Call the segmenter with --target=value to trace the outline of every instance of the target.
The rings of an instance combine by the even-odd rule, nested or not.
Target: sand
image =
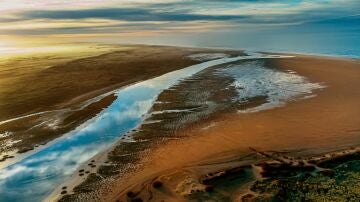
[[[181,201],[186,199],[184,192],[190,191],[180,187],[183,182],[187,184],[188,189],[201,192],[205,189],[199,181],[201,175],[214,168],[210,165],[214,165],[219,170],[223,162],[227,162],[227,168],[233,163],[238,165],[240,156],[254,153],[249,147],[253,148],[257,151],[291,151],[293,156],[309,156],[337,150],[345,149],[360,144],[360,91],[356,90],[360,83],[360,61],[356,60],[298,55],[294,58],[280,59],[268,59],[267,64],[273,68],[278,68],[285,71],[292,70],[314,82],[319,82],[328,87],[316,92],[316,97],[288,103],[286,106],[260,112],[247,114],[229,113],[222,113],[211,119],[198,124],[198,126],[181,132],[187,138],[182,138],[157,147],[141,160],[142,169],[113,183],[111,191],[101,197],[104,201],[117,199],[124,200],[135,197],[149,197],[146,193],[151,192],[151,200],[172,200]],[[156,179],[160,179],[168,185],[162,187],[167,191],[150,188]],[[259,158],[253,157],[252,162],[257,162]],[[134,196],[128,197],[130,191]]]
[[[155,201],[218,200],[245,200],[261,195],[260,181],[267,175],[299,173],[309,175],[332,175],[335,169],[326,167],[335,159],[337,164],[345,159],[355,159],[359,157],[360,130],[360,91],[355,87],[360,86],[360,60],[312,56],[296,55],[296,58],[266,59],[265,63],[267,67],[285,71],[292,71],[326,87],[315,91],[316,96],[306,99],[290,101],[284,106],[254,113],[237,113],[236,103],[230,102],[237,91],[232,88],[226,88],[233,80],[226,76],[214,78],[212,68],[165,91],[159,96],[159,100],[169,104],[155,104],[151,111],[181,109],[179,113],[156,114],[145,124],[131,134],[136,142],[121,140],[107,151],[94,157],[97,165],[88,174],[79,176],[88,165],[83,165],[70,181],[65,183],[50,196],[51,200],[66,195],[62,200],[89,199],[103,201],[130,201],[151,200]],[[130,84],[201,62],[202,57],[193,60],[187,55],[214,52],[223,52],[230,55],[242,54],[241,51],[234,51],[152,46],[126,46],[121,50],[100,55],[56,64],[52,61],[50,67],[34,69],[28,68],[19,74],[3,71],[1,86],[7,86],[6,90],[0,91],[0,121],[39,112],[52,111],[0,125],[0,134],[12,135],[0,138],[0,144],[9,140],[16,142],[10,147],[2,147],[0,155],[2,163],[17,161],[17,157],[8,158],[5,154],[9,151],[18,151],[29,154],[29,150],[53,140],[94,116],[111,103],[115,98],[112,94],[100,97],[84,108],[84,104],[100,95]],[[264,102],[264,98],[257,98],[242,107],[256,106]],[[50,124],[39,127],[33,127],[49,120]],[[63,190],[62,186],[66,186],[67,194],[60,194]]]

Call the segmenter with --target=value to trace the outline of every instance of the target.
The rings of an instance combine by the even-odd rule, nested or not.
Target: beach
[[[160,113],[149,119],[150,123],[141,126],[131,134],[135,142],[126,144],[119,142],[109,154],[106,163],[98,169],[97,174],[92,174],[69,194],[62,198],[63,201],[78,199],[84,200],[95,197],[98,201],[126,201],[137,200],[152,201],[171,200],[180,201],[196,199],[212,199],[238,201],[267,196],[271,198],[272,194],[256,187],[262,179],[267,179],[266,170],[273,175],[272,181],[276,180],[276,176],[271,169],[283,169],[278,171],[286,176],[302,173],[317,177],[329,177],[324,170],[337,171],[336,166],[347,164],[350,160],[337,160],[346,157],[354,160],[358,159],[359,130],[360,120],[358,115],[360,111],[359,106],[360,94],[353,87],[359,85],[359,60],[314,56],[296,55],[290,58],[281,58],[259,59],[266,68],[303,76],[310,82],[321,84],[321,88],[315,89],[312,94],[263,110],[251,110],[267,102],[260,96],[254,97],[245,103],[236,103],[224,98],[237,96],[234,88],[228,88],[224,91],[219,91],[233,82],[228,76],[209,77],[225,66],[207,69],[194,77],[162,93],[158,98],[159,102],[168,104],[155,104],[151,110],[156,112],[173,109],[182,110],[169,113]],[[331,162],[334,167],[329,168],[319,166]],[[195,102],[191,100],[195,95],[199,95]],[[358,175],[357,169],[348,171]],[[230,179],[234,179],[236,183],[228,183]],[[190,109],[192,115],[185,114]],[[348,193],[352,198],[354,193]],[[158,124],[156,120],[163,121]],[[180,96],[185,94],[189,97]]]

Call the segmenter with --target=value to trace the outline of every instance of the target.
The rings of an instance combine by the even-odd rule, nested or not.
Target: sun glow
[[[114,49],[118,50],[122,48],[121,47],[109,45],[94,43],[74,43],[73,41],[64,39],[60,40],[52,40],[45,38],[27,38],[27,39],[16,37],[6,37],[0,36],[0,62],[7,61],[15,58],[32,57],[39,57],[39,58],[51,56],[55,56],[59,58],[73,58],[71,59],[87,56],[87,57],[104,53]]]
[[[12,49],[12,48],[9,42],[0,41],[0,55],[6,54],[8,51]]]

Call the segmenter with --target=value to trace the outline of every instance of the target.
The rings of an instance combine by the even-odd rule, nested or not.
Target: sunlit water
[[[198,72],[208,67],[244,59],[264,58],[279,57],[277,56],[263,56],[259,54],[249,56],[217,59],[191,66],[184,69],[172,72],[159,77],[138,83],[116,91],[117,99],[107,108],[95,117],[78,127],[78,128],[55,141],[48,146],[17,163],[0,170],[0,201],[40,201],[48,195],[83,163],[107,148],[122,136],[139,125],[143,120],[144,115],[148,112],[157,97],[163,90],[168,88]],[[233,70],[228,68],[226,71],[231,74]],[[264,76],[273,76],[275,75],[265,73]],[[285,98],[287,99],[296,95],[292,94]],[[266,90],[271,91],[275,89],[270,88]],[[275,76],[275,80],[280,79]]]
[[[308,82],[306,78],[291,71],[285,72],[270,68],[266,68],[264,65],[264,61],[258,60],[254,61],[250,61],[239,64],[231,64],[226,67],[219,70],[220,73],[224,73],[236,79],[232,85],[237,89],[238,95],[237,99],[241,102],[245,102],[249,99],[261,96],[266,97],[266,102],[258,106],[243,110],[239,110],[239,112],[244,113],[255,112],[281,106],[290,101],[299,97],[306,98],[312,96],[312,92],[316,89],[324,88],[325,86],[321,84]]]

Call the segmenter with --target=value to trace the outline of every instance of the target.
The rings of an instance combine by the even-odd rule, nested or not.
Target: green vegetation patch
[[[360,160],[355,160],[339,165],[333,169],[334,175],[330,176],[320,172],[315,175],[299,175],[295,177],[287,178],[269,178],[262,181],[258,181],[252,186],[251,190],[259,194],[254,201],[333,201],[359,201],[360,197]]]

